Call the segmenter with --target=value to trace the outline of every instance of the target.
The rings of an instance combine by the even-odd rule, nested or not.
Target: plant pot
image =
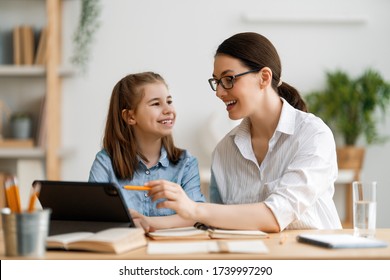
[[[16,139],[26,139],[31,138],[32,124],[31,118],[26,117],[24,118],[16,118],[11,120],[11,129],[12,137]]]
[[[337,148],[337,154],[338,168],[341,169],[352,169],[356,171],[360,171],[362,168],[364,161],[365,152],[365,148],[361,147],[353,146],[343,146],[345,147],[341,147]]]

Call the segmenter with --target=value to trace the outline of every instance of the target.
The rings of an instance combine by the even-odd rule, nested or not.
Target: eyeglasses
[[[230,76],[225,76],[220,78],[222,79],[218,79],[212,78],[208,80],[208,81],[213,91],[216,91],[219,84],[225,89],[229,89],[233,88],[234,84],[236,78],[247,74],[260,71],[260,69],[253,69],[242,73]]]

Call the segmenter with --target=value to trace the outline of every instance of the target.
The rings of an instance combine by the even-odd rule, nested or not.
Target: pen
[[[21,207],[19,189],[17,185],[17,181],[16,178],[8,178],[5,183],[6,195],[7,202],[8,206],[11,210],[11,212],[17,213],[21,213]]]
[[[38,183],[32,187],[30,197],[28,209],[28,212],[33,212],[35,209],[35,204],[36,200],[38,197],[40,190],[41,185]]]
[[[151,187],[147,186],[133,186],[127,185],[123,187],[124,189],[129,190],[133,190],[146,191],[151,190]]]

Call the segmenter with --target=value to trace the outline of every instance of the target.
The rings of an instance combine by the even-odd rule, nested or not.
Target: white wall
[[[169,84],[178,113],[175,135],[177,145],[190,150],[199,160],[201,168],[208,168],[210,160],[209,147],[205,147],[204,143],[214,144],[204,132],[210,115],[216,112],[220,115],[226,115],[224,106],[210,89],[207,81],[213,70],[213,55],[218,45],[226,38],[238,32],[255,31],[267,36],[278,49],[283,64],[283,80],[293,85],[303,93],[322,87],[324,80],[324,71],[340,67],[354,75],[360,74],[366,67],[373,66],[390,81],[390,39],[389,35],[390,19],[390,0],[332,0],[322,1],[298,0],[294,1],[282,0],[275,1],[255,0],[202,0],[194,1],[168,0],[101,0],[102,5],[101,26],[96,37],[87,74],[75,76],[64,81],[62,116],[63,147],[73,150],[63,162],[62,174],[64,180],[87,180],[90,167],[96,153],[100,148],[109,99],[114,84],[127,73],[151,70],[161,73]],[[368,147],[363,177],[377,180],[379,184],[378,197],[378,227],[390,227],[390,218],[385,214],[389,212],[390,185],[387,158],[390,154],[390,144]],[[280,17],[293,16],[357,16],[367,20],[362,23],[339,24],[335,23],[322,24],[278,23],[249,23],[242,20],[245,14]],[[71,37],[78,19],[80,1],[64,1],[64,8],[64,54],[66,63],[71,51]],[[384,133],[390,134],[390,116],[382,126]]]

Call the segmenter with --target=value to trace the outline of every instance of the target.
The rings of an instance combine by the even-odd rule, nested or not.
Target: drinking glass
[[[362,237],[367,237],[371,238],[375,236],[376,220],[376,190],[377,182],[365,182],[355,181],[352,183],[353,191],[353,219],[354,235]]]

